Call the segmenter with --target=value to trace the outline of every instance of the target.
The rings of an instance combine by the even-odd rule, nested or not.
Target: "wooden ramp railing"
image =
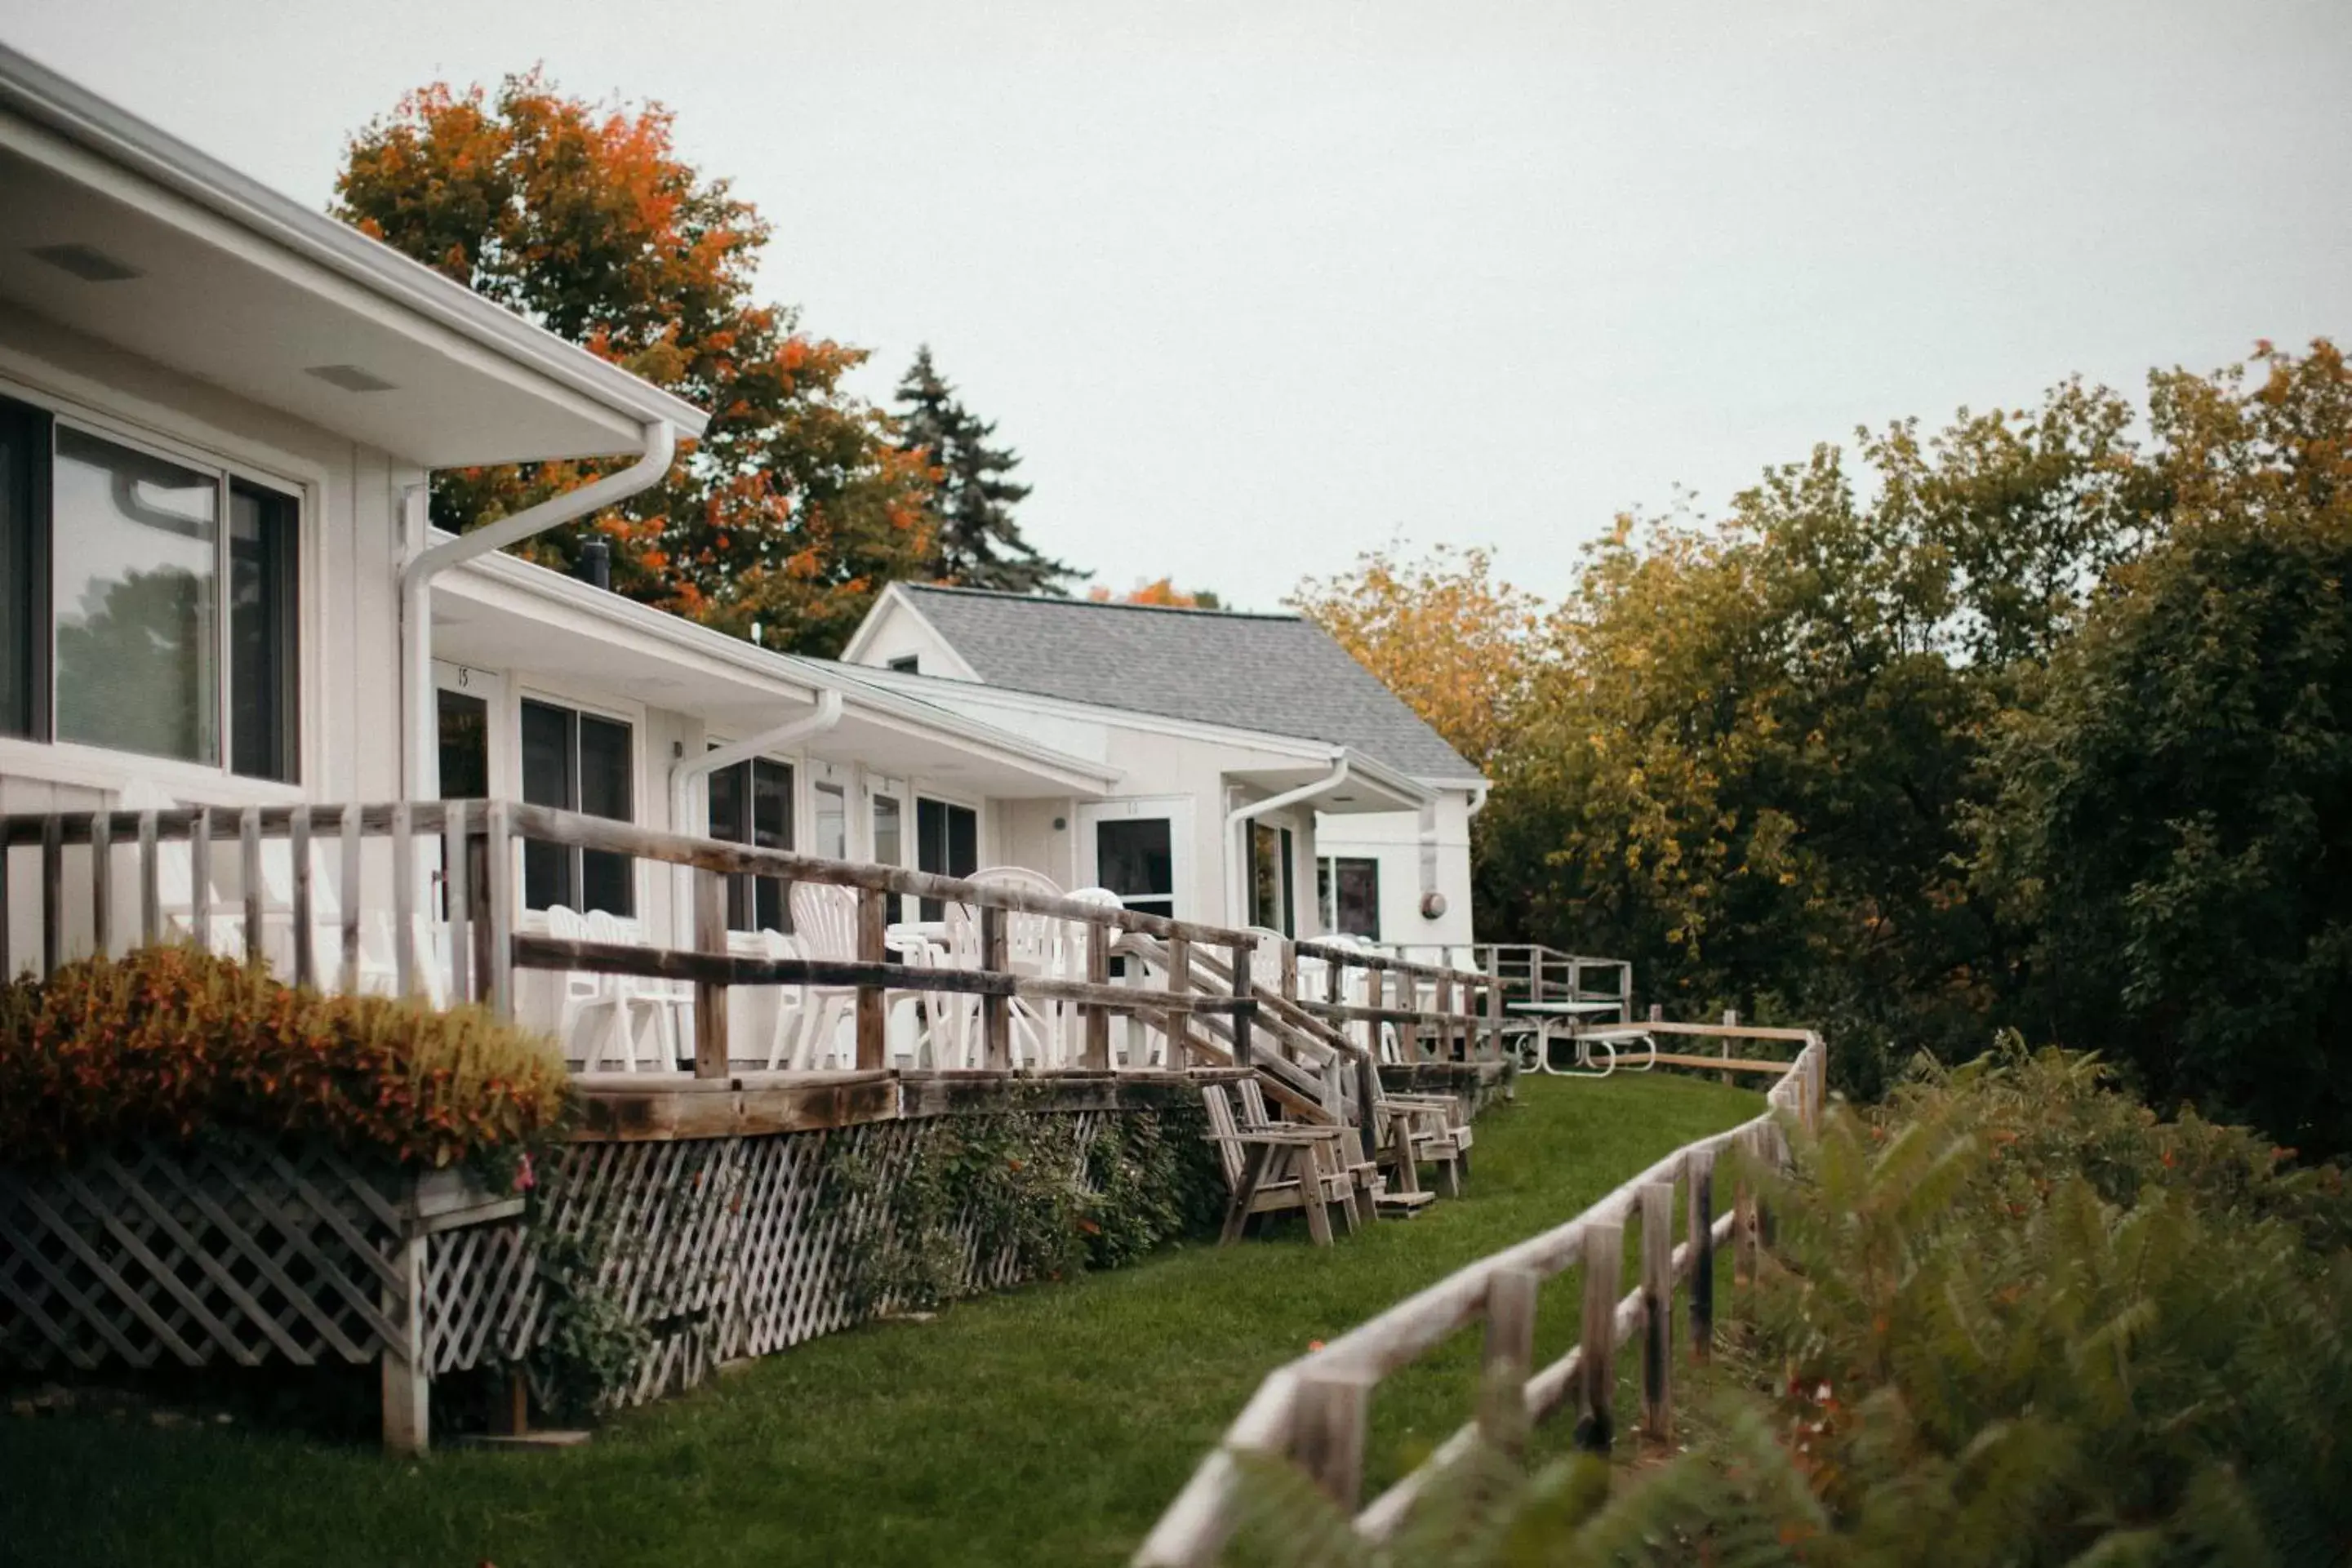
[[[1391,1535],[1429,1483],[1477,1438],[1477,1422],[1464,1426],[1423,1464],[1367,1506],[1360,1506],[1370,1396],[1380,1382],[1474,1323],[1485,1324],[1484,1372],[1518,1382],[1529,1423],[1541,1422],[1572,1401],[1580,1444],[1604,1452],[1612,1440],[1614,1352],[1638,1331],[1643,1337],[1643,1426],[1662,1438],[1671,1419],[1674,1299],[1688,1281],[1693,1354],[1704,1358],[1711,1346],[1715,1249],[1731,1241],[1743,1276],[1752,1277],[1758,1230],[1751,1194],[1738,1193],[1729,1213],[1715,1213],[1714,1166],[1720,1153],[1736,1146],[1762,1160],[1786,1159],[1780,1116],[1815,1125],[1825,1092],[1825,1046],[1812,1031],[1750,1030],[1732,1026],[1676,1026],[1674,1033],[1801,1040],[1801,1049],[1768,1092],[1768,1112],[1738,1127],[1677,1149],[1566,1223],[1470,1265],[1314,1352],[1271,1373],[1139,1549],[1134,1563],[1152,1568],[1188,1568],[1214,1562],[1235,1526],[1240,1454],[1265,1455],[1296,1464],[1353,1514],[1358,1532],[1375,1541]],[[1532,1370],[1537,1295],[1542,1282],[1580,1264],[1584,1268],[1580,1343],[1549,1366]],[[1640,1283],[1621,1297],[1619,1286],[1629,1223],[1641,1236]],[[1678,1185],[1687,1217],[1685,1241],[1671,1240]]]

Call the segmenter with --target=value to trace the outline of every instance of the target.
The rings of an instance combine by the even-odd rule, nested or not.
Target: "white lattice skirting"
[[[325,1152],[227,1139],[200,1149],[148,1149],[32,1176],[0,1169],[0,1365],[33,1369],[155,1364],[372,1362],[417,1324],[417,1361],[432,1375],[520,1358],[543,1333],[546,1287],[520,1219],[469,1224],[467,1206],[391,1172],[367,1172]],[[929,1116],[825,1131],[657,1142],[574,1145],[543,1178],[556,1228],[610,1237],[599,1282],[654,1338],[630,1403],[694,1385],[722,1360],[764,1354],[850,1324],[860,1309],[845,1274],[857,1228],[887,1223],[887,1200],[920,1145],[951,1119]],[[1056,1124],[1075,1177],[1091,1186],[1087,1153],[1119,1111],[1030,1112]],[[967,1239],[961,1288],[970,1292],[1019,1282],[1012,1252],[985,1255]],[[828,1198],[826,1176],[854,1156],[863,1179]]]

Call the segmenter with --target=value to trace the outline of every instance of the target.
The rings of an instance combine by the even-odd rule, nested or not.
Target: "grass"
[[[414,1463],[251,1427],[159,1427],[87,1416],[0,1419],[0,1561],[28,1563],[493,1564],[1108,1563],[1121,1562],[1267,1371],[1472,1260],[1568,1218],[1672,1147],[1754,1114],[1758,1095],[1663,1073],[1589,1082],[1539,1078],[1481,1122],[1468,1197],[1318,1250],[1295,1228],[1227,1249],[1188,1246],[1129,1269],[958,1304],[933,1322],[881,1323],[811,1343],[680,1398],[617,1417],[585,1448],[526,1456],[447,1450]],[[1465,1418],[1475,1405],[1475,1331],[1382,1387],[1374,1402],[1371,1483],[1391,1479]],[[1551,1281],[1539,1312],[1539,1358],[1573,1343],[1577,1285],[1572,1276]]]

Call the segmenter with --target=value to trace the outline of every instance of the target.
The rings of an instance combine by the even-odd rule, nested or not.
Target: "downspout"
[[[740,740],[675,763],[671,770],[670,830],[674,833],[708,836],[707,812],[699,825],[691,822],[694,786],[713,772],[832,729],[842,717],[843,699],[837,689],[821,691],[815,710]],[[690,932],[691,869],[678,866],[672,875],[673,928],[682,934]]]
[[[629,467],[450,539],[421,548],[425,531],[418,525],[425,486],[409,486],[403,494],[404,523],[413,537],[405,542],[410,551],[400,574],[401,629],[407,744],[404,791],[412,800],[427,798],[434,792],[427,761],[436,754],[437,737],[431,691],[430,580],[443,570],[614,504],[651,487],[668,474],[675,452],[675,431],[667,421],[656,421],[642,426],[640,455]]]
[[[1247,925],[1248,909],[1240,884],[1237,854],[1242,826],[1256,818],[1287,807],[1337,787],[1349,778],[1350,764],[1344,749],[1333,753],[1333,768],[1324,779],[1231,810],[1226,817],[1223,849],[1228,915],[1238,925]]]

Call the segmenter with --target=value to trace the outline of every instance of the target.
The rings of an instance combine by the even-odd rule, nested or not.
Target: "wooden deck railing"
[[[1424,1489],[1478,1437],[1475,1419],[1370,1505],[1360,1508],[1370,1395],[1381,1380],[1428,1354],[1473,1323],[1484,1323],[1483,1372],[1517,1383],[1529,1422],[1540,1422],[1572,1402],[1583,1445],[1604,1452],[1612,1441],[1615,1350],[1637,1332],[1643,1336],[1643,1424],[1653,1437],[1664,1437],[1671,1416],[1674,1300],[1689,1282],[1691,1354],[1703,1358],[1712,1343],[1715,1249],[1733,1242],[1738,1274],[1751,1279],[1759,1233],[1752,1195],[1739,1191],[1729,1213],[1715,1213],[1714,1166],[1720,1152],[1737,1146],[1763,1160],[1786,1157],[1780,1116],[1814,1125],[1825,1093],[1825,1050],[1811,1030],[1684,1026],[1677,1030],[1798,1043],[1800,1051],[1768,1092],[1768,1112],[1741,1126],[1677,1149],[1566,1223],[1472,1264],[1269,1375],[1144,1542],[1133,1561],[1158,1568],[1213,1563],[1235,1526],[1240,1454],[1266,1455],[1296,1464],[1352,1514],[1359,1532],[1374,1541],[1391,1535]],[[1543,1281],[1580,1265],[1583,1270],[1580,1343],[1548,1367],[1532,1369],[1538,1291]],[[1619,1295],[1628,1223],[1639,1226],[1640,1284]],[[1687,1218],[1684,1243],[1671,1240],[1678,1183]]]
[[[1381,949],[1403,958],[1439,964],[1464,958],[1473,969],[1496,977],[1509,1001],[1614,1001],[1621,1009],[1621,1021],[1633,1020],[1633,969],[1630,960],[1568,953],[1538,944],[1381,944]]]
[[[415,934],[423,920],[449,956],[447,995],[513,1017],[519,970],[572,971],[682,981],[695,987],[694,1072],[701,1078],[729,1075],[727,989],[763,986],[855,988],[855,1067],[883,1068],[890,992],[956,993],[978,998],[984,1067],[1010,1069],[1013,998],[1076,1007],[1083,1021],[1079,1071],[1111,1068],[1109,1019],[1124,1014],[1165,1035],[1164,1063],[1251,1065],[1261,1043],[1288,1059],[1321,1022],[1334,1030],[1393,1028],[1404,1058],[1493,1056],[1503,998],[1494,977],[1400,959],[1341,945],[1299,942],[1002,885],[654,831],[606,819],[499,800],[0,816],[0,975],[16,974],[34,954],[12,951],[10,897],[18,850],[38,857],[38,972],[47,975],[72,956],[184,937],[212,946],[216,924],[235,922],[248,957],[263,958],[273,929],[292,934],[289,980],[361,989],[363,921],[389,905],[394,971],[383,988],[428,995]],[[569,940],[516,928],[521,841],[627,855],[691,872],[692,908],[672,919],[692,940],[670,946]],[[856,951],[852,958],[753,957],[728,951],[724,879],[747,874],[852,888],[857,899]],[[891,895],[961,904],[975,910],[981,951],[973,968],[895,962],[886,945],[886,911]],[[1006,918],[1015,913],[1062,920],[1084,930],[1085,978],[1014,973],[1007,960]],[[1139,937],[1154,944],[1160,984],[1134,966],[1123,985],[1109,977],[1120,943]],[[1322,961],[1327,995],[1298,995],[1300,956]],[[1358,970],[1373,977],[1372,999],[1349,1003]],[[322,926],[339,936],[323,965],[311,935]],[[280,895],[265,871],[283,845]],[[216,869],[236,894],[224,903],[213,895]],[[164,896],[166,859],[180,894]],[[1319,1072],[1329,1051],[1306,1051]],[[313,871],[322,850],[330,875]]]

